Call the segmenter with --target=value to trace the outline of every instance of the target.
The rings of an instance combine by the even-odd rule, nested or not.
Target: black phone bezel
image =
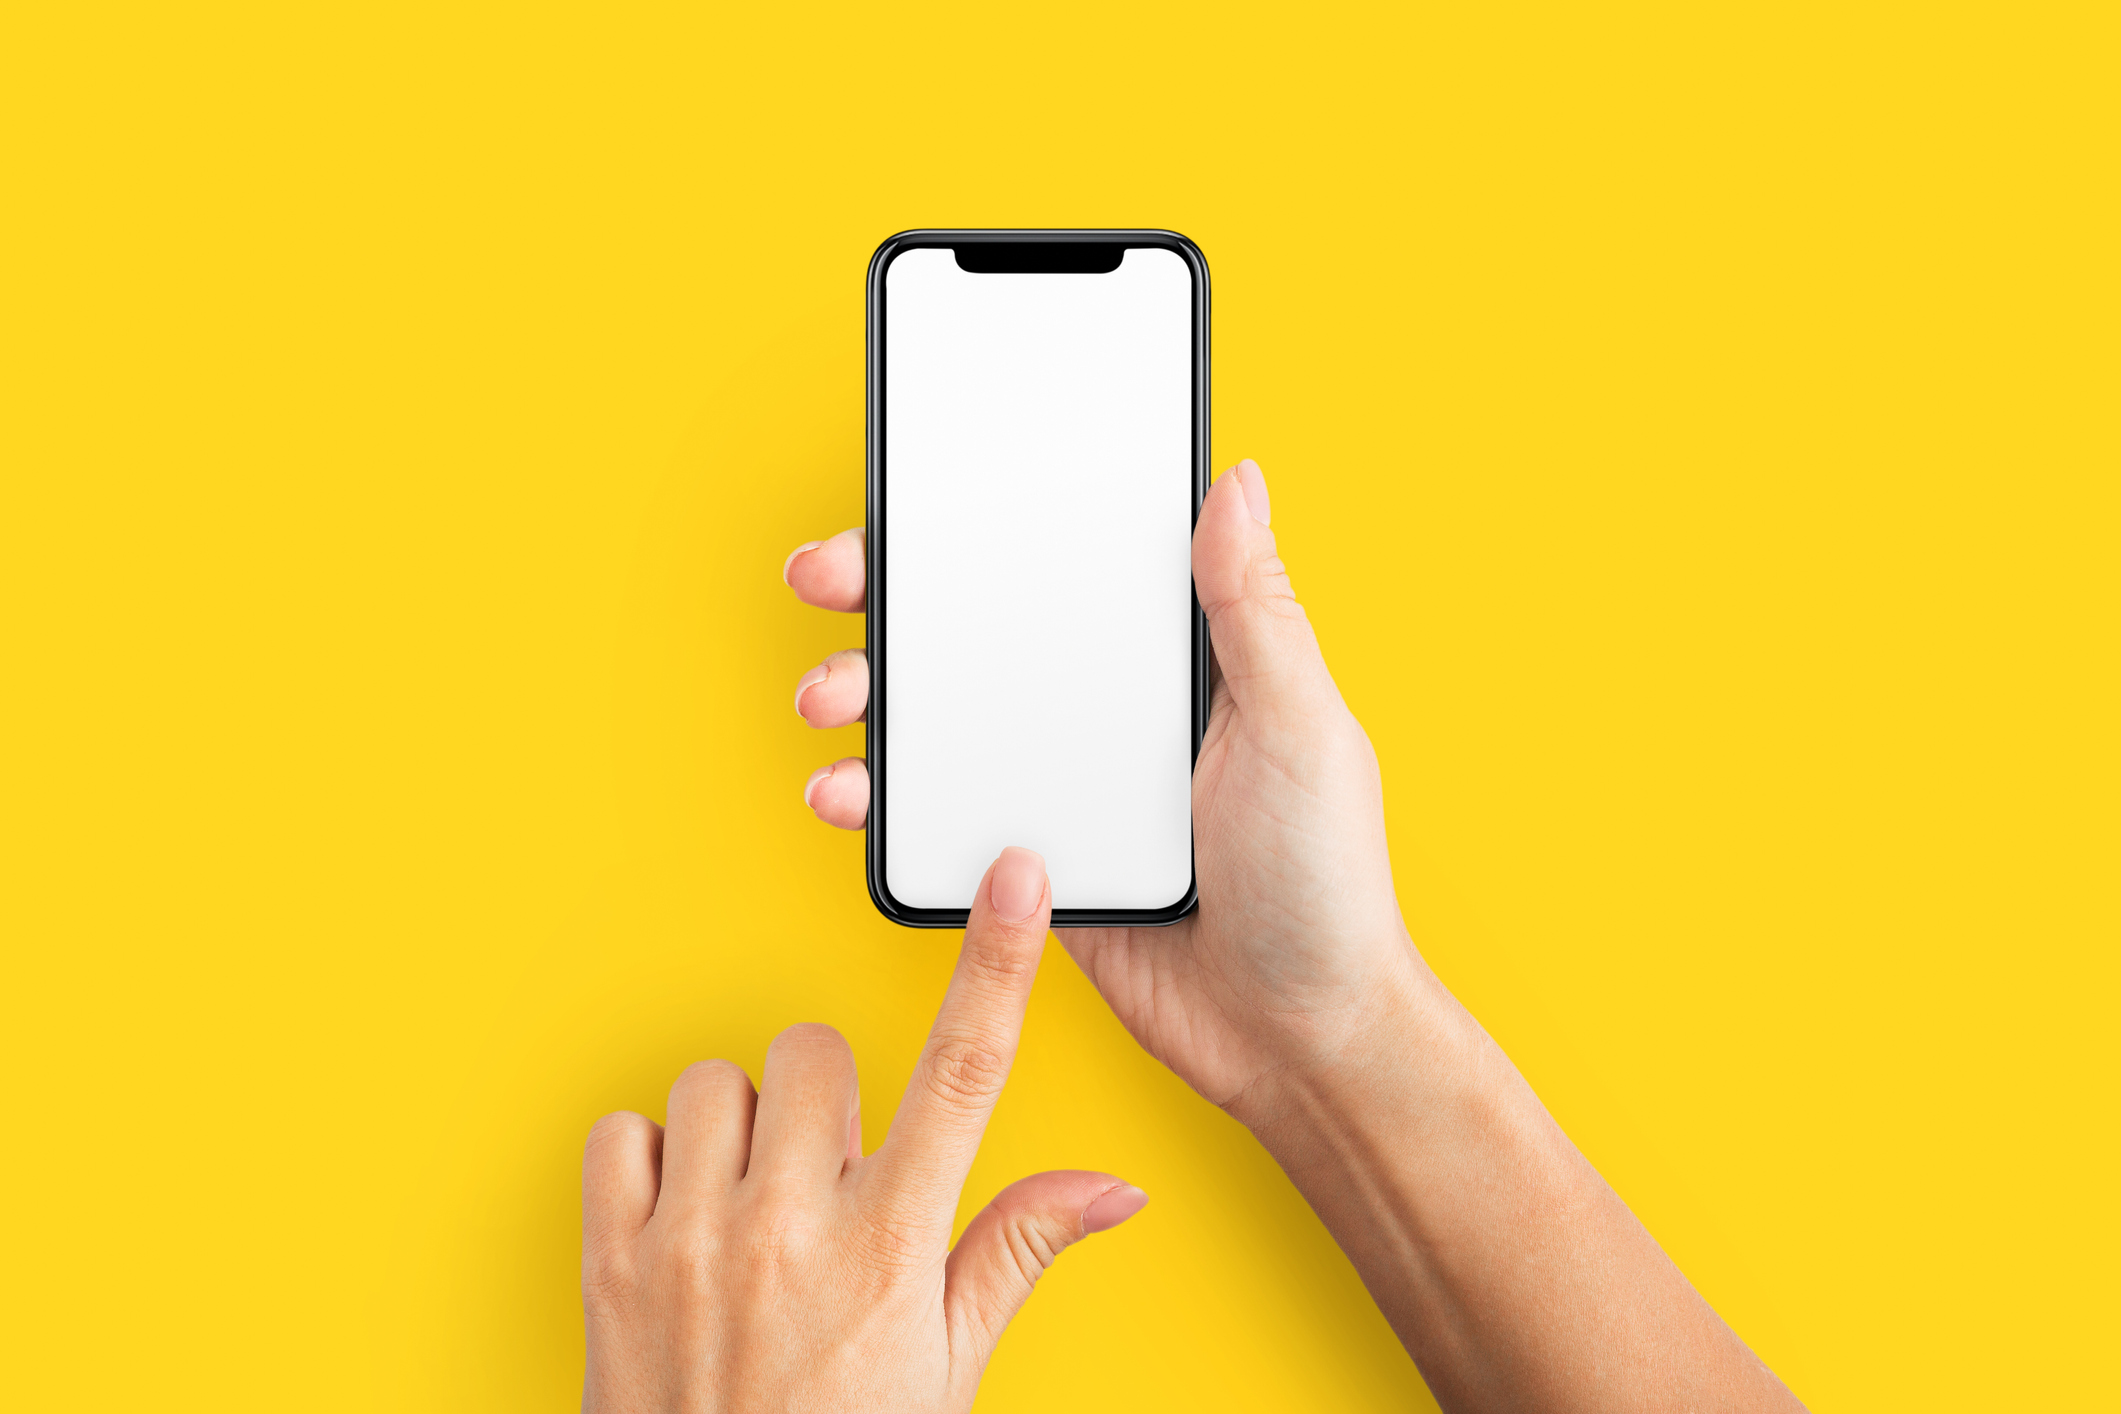
[[[1209,278],[1206,260],[1194,242],[1175,232],[1151,229],[922,229],[898,233],[880,244],[870,262],[867,283],[866,543],[867,555],[866,643],[872,690],[864,735],[871,792],[865,856],[868,889],[879,912],[896,923],[917,928],[964,928],[969,910],[916,908],[898,903],[883,878],[889,766],[881,745],[888,660],[884,622],[883,567],[889,551],[887,527],[882,519],[884,383],[885,275],[892,261],[904,251],[921,248],[955,248],[968,244],[1107,244],[1172,250],[1188,265],[1192,287],[1192,514],[1196,523],[1209,482]],[[1052,927],[1168,926],[1192,913],[1198,902],[1197,860],[1185,894],[1169,907],[1139,910],[1074,908],[1054,909]],[[1192,748],[1196,766],[1209,711],[1209,642],[1207,622],[1195,595],[1192,610]]]

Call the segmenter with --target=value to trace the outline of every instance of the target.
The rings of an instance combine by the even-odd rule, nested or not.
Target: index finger
[[[797,548],[784,564],[784,579],[804,602],[819,607],[845,612],[862,612],[866,597],[866,531],[861,526],[842,532],[828,540],[809,542]]]
[[[910,1213],[935,1215],[945,1228],[1015,1054],[1027,1001],[1043,949],[1053,904],[1043,858],[1029,849],[1010,847],[990,866],[972,901],[964,943],[952,981],[884,1145],[864,1166],[870,1181]]]

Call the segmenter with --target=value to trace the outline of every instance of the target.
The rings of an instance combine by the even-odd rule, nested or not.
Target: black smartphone
[[[1196,905],[1190,782],[1208,711],[1208,635],[1192,586],[1189,541],[1209,479],[1209,284],[1205,258],[1184,236],[1157,230],[920,230],[893,236],[875,251],[868,277],[867,636],[871,689],[866,735],[871,791],[866,860],[871,895],[884,915],[907,926],[964,927],[977,883],[1003,846],[1025,845],[1046,857],[1057,926],[1168,925]]]

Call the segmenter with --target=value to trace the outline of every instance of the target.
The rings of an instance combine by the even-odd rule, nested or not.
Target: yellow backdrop
[[[577,1398],[576,1176],[580,1139],[605,1109],[653,1113],[687,1061],[720,1054],[752,1068],[784,1024],[830,1019],[854,1044],[877,1143],[949,969],[956,936],[889,927],[864,896],[859,838],[816,825],[798,798],[812,766],[861,749],[859,729],[813,734],[789,710],[793,679],[862,626],[801,608],[777,578],[787,549],[861,520],[863,267],[881,237],[914,225],[1163,225],[1195,238],[1214,272],[1215,459],[1262,461],[1294,580],[1384,765],[1400,891],[1418,942],[1703,1293],[1815,1409],[2067,1407],[2110,1396],[2116,812],[2114,35],[2108,6],[1062,7],[669,8],[341,4],[17,7],[0,36],[4,165],[4,765],[9,1383],[24,1409],[560,1410]],[[1068,1255],[1003,1343],[983,1410],[1420,1409],[1429,1399],[1337,1249],[1248,1136],[1137,1052],[1055,946],[967,1202],[1044,1166],[1104,1167],[1154,1195],[1144,1216]]]

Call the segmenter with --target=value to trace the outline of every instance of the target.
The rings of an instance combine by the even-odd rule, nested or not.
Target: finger
[[[838,1030],[826,1025],[812,1023],[795,1025],[780,1033],[769,1046],[761,1084],[747,1180],[806,1188],[837,1179],[846,1167],[850,1129],[858,1113],[856,1066],[850,1048]]]
[[[1051,892],[1043,859],[1033,851],[1012,847],[1004,850],[976,889],[959,963],[883,1148],[871,1159],[879,1191],[903,1212],[924,1216],[940,1213],[945,1226],[1013,1059],[1025,1008],[1041,955],[1051,912]]]
[[[1141,1210],[1149,1200],[1143,1191],[1105,1173],[1056,1170],[1012,1183],[975,1217],[949,1255],[946,1266],[945,1304],[954,1331],[964,1331],[974,1359],[983,1367],[1005,1328],[1061,1251],[1087,1235],[1114,1227]]]
[[[1254,460],[1247,457],[1231,468],[1230,475],[1239,483],[1249,512],[1260,525],[1271,525],[1270,499],[1261,469]]]
[[[864,650],[855,649],[837,652],[803,674],[796,685],[795,710],[814,728],[831,728],[849,725],[862,719],[865,715],[869,692],[868,662]]]
[[[586,1142],[583,1171],[584,1276],[593,1278],[608,1271],[652,1216],[657,1200],[664,1129],[645,1117],[628,1111],[603,1116],[593,1127]]]
[[[866,596],[866,561],[865,528],[855,527],[824,541],[809,542],[797,548],[784,564],[784,579],[804,602],[819,607],[846,612],[862,612]]]
[[[669,1095],[664,1142],[663,1181],[657,1212],[708,1205],[726,1193],[745,1173],[751,1141],[756,1094],[744,1069],[727,1060],[709,1060],[689,1066],[675,1082]]]
[[[843,829],[862,829],[866,823],[870,797],[870,783],[865,759],[850,756],[812,773],[804,788],[804,801],[824,822]]]
[[[1224,685],[1240,710],[1283,713],[1292,720],[1342,705],[1305,613],[1295,597],[1271,530],[1265,481],[1256,464],[1247,459],[1217,480],[1204,501],[1193,540],[1192,560],[1197,595],[1209,620],[1214,659]]]

